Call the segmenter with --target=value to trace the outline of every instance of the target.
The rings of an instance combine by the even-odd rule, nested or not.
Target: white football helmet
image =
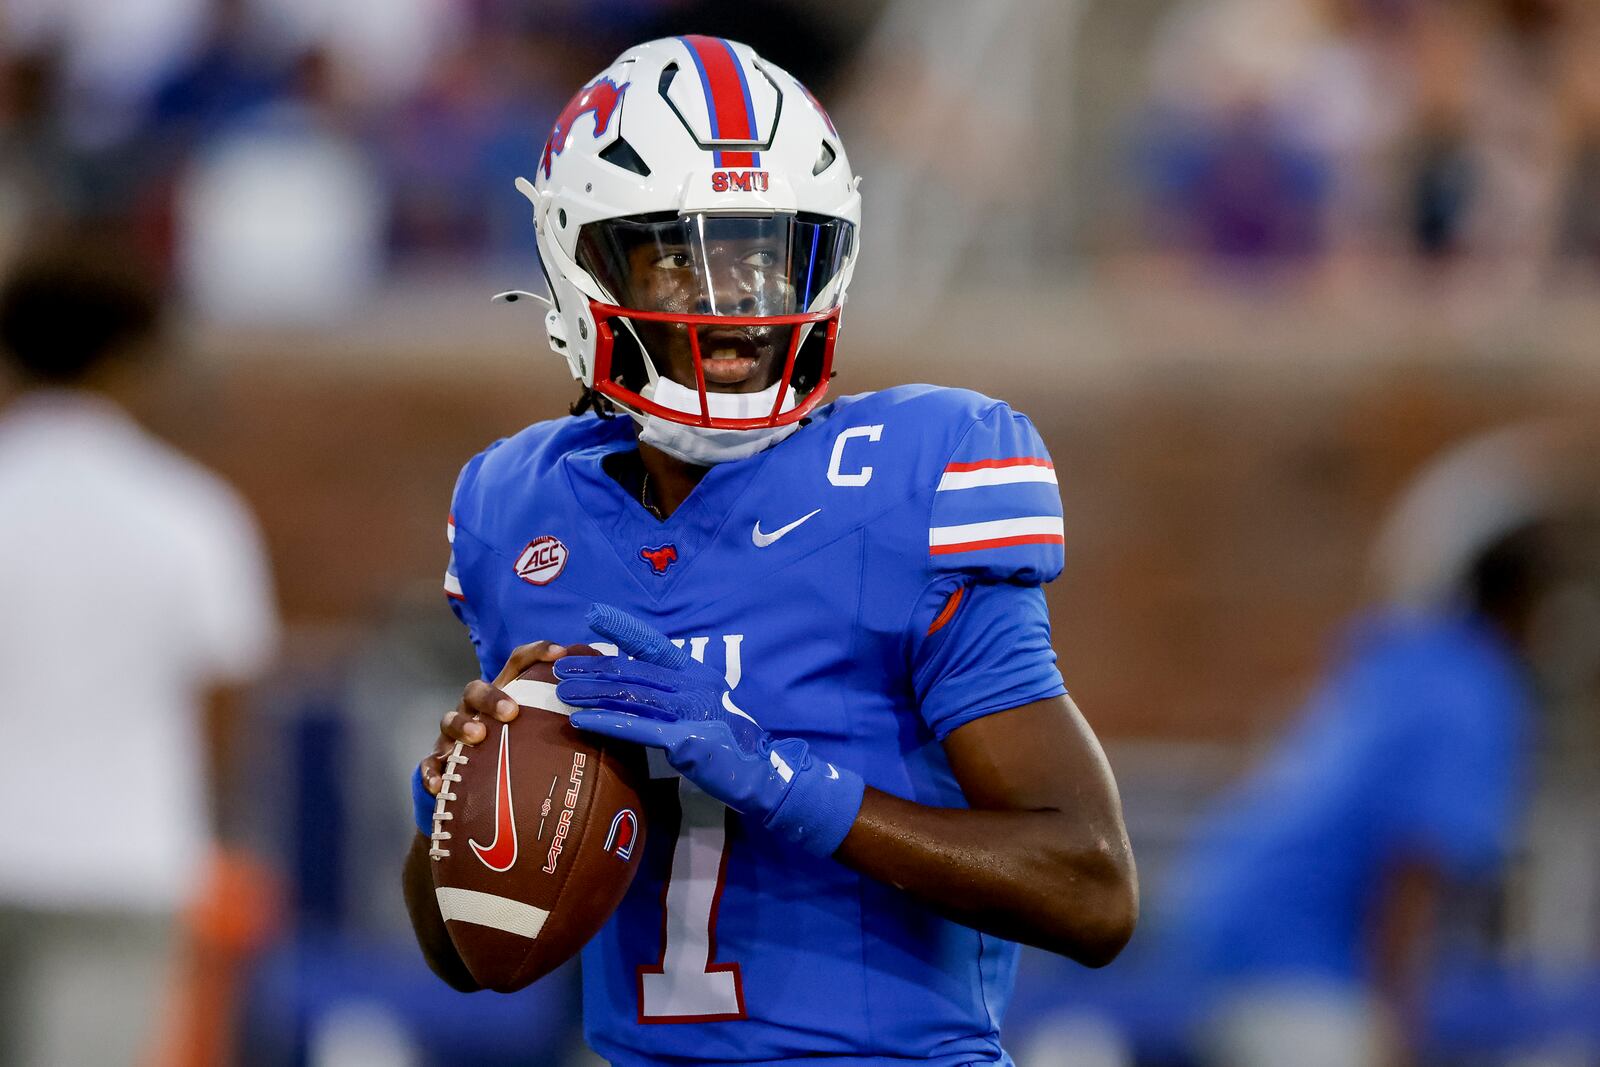
[[[633,416],[642,440],[691,463],[708,464],[752,455],[790,434],[826,394],[842,306],[858,252],[859,186],[831,120],[801,83],[744,45],[718,38],[689,36],[648,42],[628,50],[572,99],[556,122],[532,182],[520,177],[516,185],[533,204],[538,249],[555,304],[545,317],[550,343],[579,381]]]

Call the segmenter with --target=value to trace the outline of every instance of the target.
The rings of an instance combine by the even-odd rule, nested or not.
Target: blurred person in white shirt
[[[197,316],[216,323],[245,326],[322,325],[346,319],[376,295],[385,266],[388,193],[359,133],[360,121],[347,73],[326,50],[311,50],[295,60],[286,96],[240,115],[190,159],[174,190],[175,260],[188,305]]]
[[[130,260],[63,245],[23,257],[0,286],[0,379],[9,398],[0,408],[0,726],[17,745],[8,769],[14,832],[0,872],[0,1063],[8,1067],[194,1062],[217,1053],[173,1046],[174,1012],[166,1000],[175,973],[180,915],[218,870],[216,788],[228,781],[227,739],[238,687],[260,675],[275,649],[278,628],[269,570],[255,521],[239,496],[222,480],[141,429],[119,402],[139,386],[159,345],[162,308],[159,292]],[[151,1051],[158,1030],[168,1047]]]

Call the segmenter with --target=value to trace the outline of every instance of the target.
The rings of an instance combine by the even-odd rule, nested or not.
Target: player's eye
[[[778,258],[776,250],[770,249],[758,249],[743,256],[741,262],[748,266],[759,269],[766,270],[777,266]]]
[[[655,260],[653,267],[659,270],[679,270],[688,268],[691,264],[691,259],[687,252],[675,251],[665,253]]]

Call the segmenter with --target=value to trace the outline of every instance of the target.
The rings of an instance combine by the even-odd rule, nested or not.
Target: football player
[[[572,417],[536,424],[471,459],[454,489],[445,590],[478,652],[483,678],[505,682],[538,660],[553,661],[574,726],[649,746],[654,795],[644,858],[626,900],[583,954],[585,1037],[612,1063],[764,1064],[821,1056],[839,1063],[1009,1063],[998,1036],[1022,941],[1100,967],[1129,940],[1138,912],[1135,871],[1111,771],[1057,672],[1042,586],[1063,568],[1062,514],[1053,465],[1032,424],[1005,404],[971,392],[915,385],[823,403],[845,294],[859,253],[859,184],[829,117],[801,84],[742,44],[691,35],[632,48],[575,96],[558,120],[531,182],[522,180],[554,302],[546,317],[550,343],[584,387]],[[432,898],[427,855],[443,754],[517,712],[496,684],[472,681],[414,777],[419,829],[404,876],[414,926],[431,966],[453,987],[474,989]],[[561,658],[578,641],[607,655]]]

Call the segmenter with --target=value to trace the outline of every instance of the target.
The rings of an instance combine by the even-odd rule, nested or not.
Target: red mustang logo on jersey
[[[670,565],[678,560],[678,552],[674,544],[668,544],[657,548],[644,548],[640,550],[640,557],[650,564],[655,574],[664,574]]]
[[[601,78],[578,93],[566,106],[558,118],[544,149],[541,164],[546,178],[550,178],[553,157],[564,151],[576,120],[585,113],[594,113],[594,136],[598,138],[605,133],[629,83],[618,86],[608,78]]]

